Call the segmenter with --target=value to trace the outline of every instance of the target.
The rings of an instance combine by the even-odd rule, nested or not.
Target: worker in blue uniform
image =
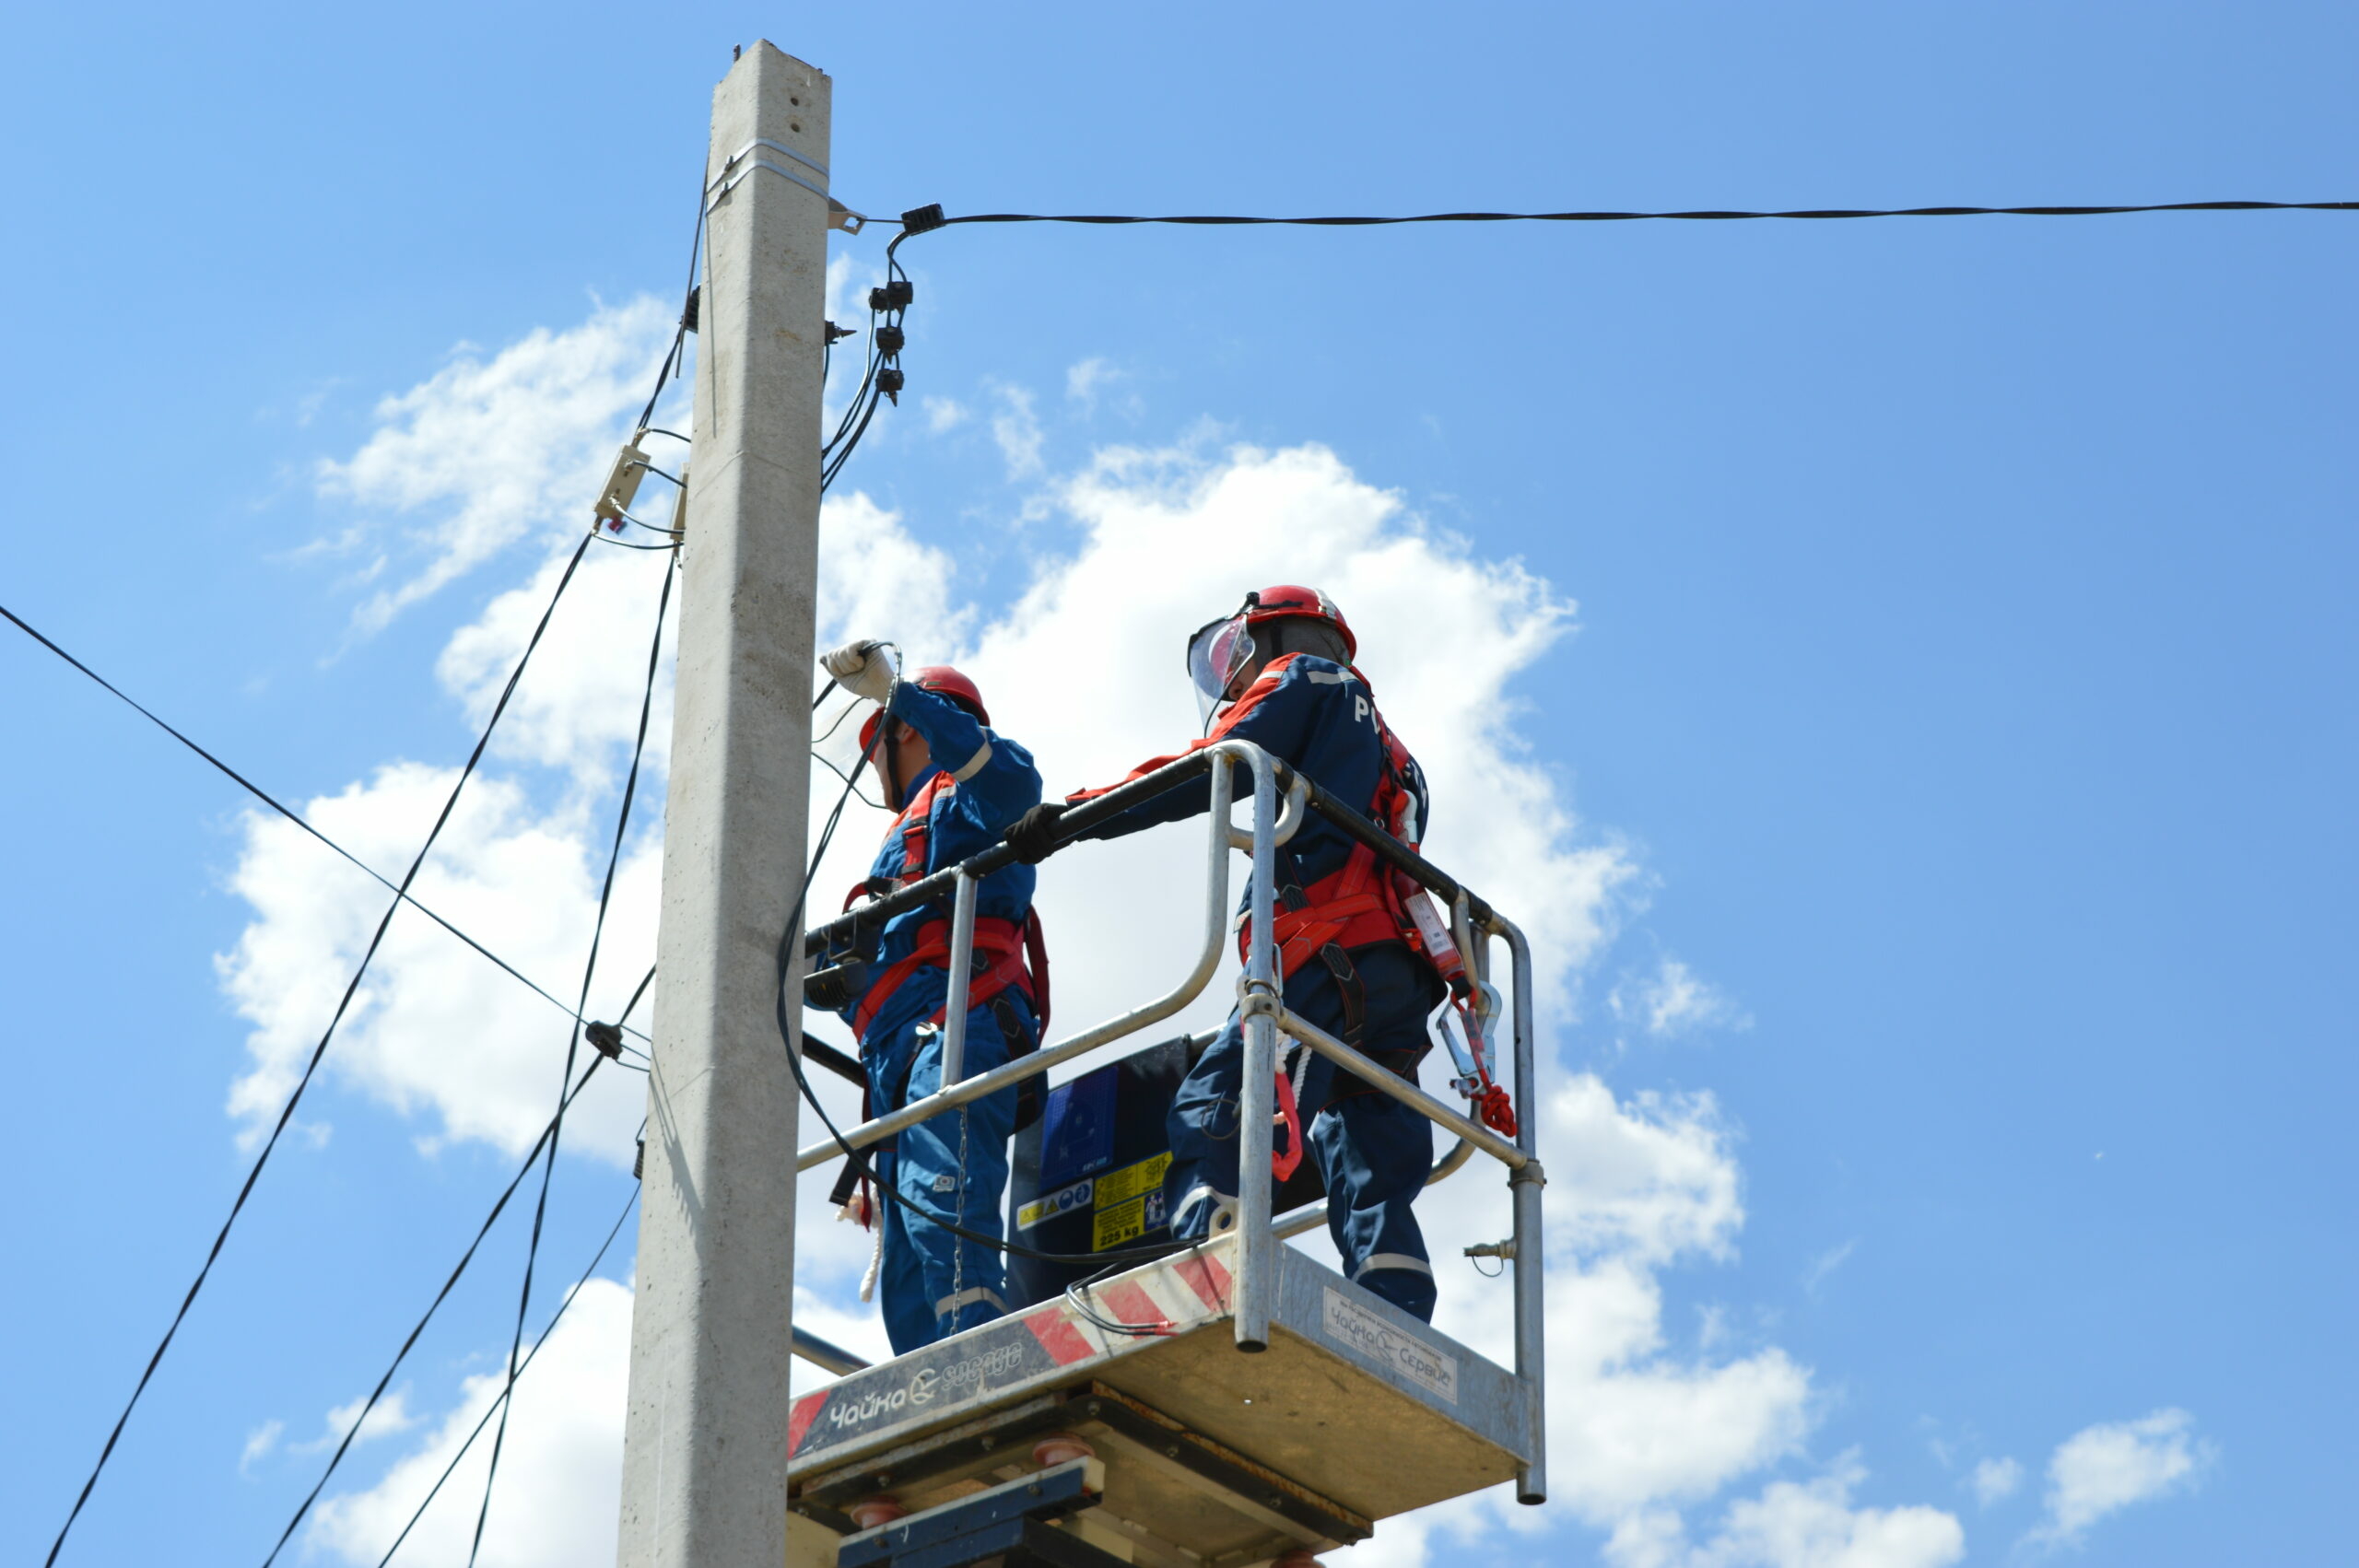
[[[1027,750],[992,731],[979,688],[957,670],[933,666],[898,679],[880,644],[862,640],[824,656],[823,668],[844,688],[880,704],[861,733],[886,802],[897,813],[869,874],[845,901],[848,909],[981,853],[1041,797],[1040,777]],[[877,1178],[898,1196],[861,1217],[878,1226],[884,1317],[895,1352],[902,1354],[1005,1314],[1003,1255],[987,1244],[957,1236],[938,1221],[1000,1240],[1009,1142],[1022,1092],[1011,1087],[918,1124],[872,1150]],[[949,903],[899,913],[869,937],[863,980],[839,1009],[858,1040],[868,1081],[867,1115],[887,1114],[942,1088],[944,1028],[948,992]],[[971,1079],[1036,1047],[1047,1013],[1047,963],[1031,902],[1037,872],[1020,862],[986,876],[979,885],[963,1073]]]
[[[1429,803],[1422,770],[1387,727],[1355,661],[1357,646],[1347,623],[1323,593],[1288,584],[1250,594],[1239,612],[1206,626],[1190,641],[1189,668],[1208,728],[1191,751],[1228,737],[1250,742],[1294,766],[1413,848],[1421,840]],[[1392,874],[1365,848],[1312,813],[1279,854],[1275,927],[1286,1008],[1412,1081],[1431,1042],[1426,1021],[1447,994],[1441,975],[1415,940]],[[1432,1266],[1411,1204],[1432,1171],[1432,1125],[1420,1114],[1280,1035],[1280,1075],[1288,1079],[1329,1194],[1328,1225],[1350,1279],[1425,1320],[1437,1299]],[[1199,1239],[1232,1229],[1237,1217],[1238,1108],[1243,1060],[1241,1021],[1234,1013],[1179,1089],[1166,1121],[1173,1154],[1165,1185],[1175,1240]],[[1081,837],[1113,837],[1208,810],[1209,777],[1141,803]],[[1070,806],[1107,791],[1096,789],[1031,810],[1007,837],[1020,856],[1038,860],[1059,842],[1057,820]],[[1135,778],[1176,759],[1166,755],[1133,770]]]

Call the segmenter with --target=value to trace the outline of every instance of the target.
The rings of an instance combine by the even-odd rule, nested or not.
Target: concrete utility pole
[[[618,1557],[622,1568],[743,1568],[782,1562],[788,1527],[785,1494],[797,1125],[795,1088],[774,1024],[775,953],[804,875],[816,554],[831,82],[818,70],[759,41],[745,52],[714,93],[675,714],[667,810],[661,929]]]

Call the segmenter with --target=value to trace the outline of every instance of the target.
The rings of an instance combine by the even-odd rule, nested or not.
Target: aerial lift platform
[[[1239,989],[1246,1047],[1238,1226],[1217,1238],[1051,1297],[910,1354],[867,1367],[822,1346],[812,1358],[846,1376],[795,1401],[788,1438],[789,1568],[1105,1568],[1109,1563],[1157,1568],[1302,1568],[1316,1553],[1368,1539],[1379,1519],[1513,1480],[1523,1503],[1544,1502],[1540,1191],[1544,1179],[1534,1153],[1530,949],[1512,923],[1388,835],[1257,747],[1232,740],[1205,748],[1068,813],[1068,836],[1209,771],[1212,801],[1205,943],[1191,974],[1159,1000],[970,1080],[960,1071],[975,883],[1009,854],[1003,846],[811,932],[806,948],[815,965],[863,944],[853,926],[948,896],[954,919],[943,1091],[843,1135],[854,1148],[1087,1053],[1180,1010],[1209,982],[1226,938],[1230,849],[1251,852],[1252,940]],[[1272,1163],[1278,1039],[1316,1050],[1459,1136],[1431,1178],[1441,1181],[1482,1153],[1508,1169],[1514,1235],[1496,1249],[1513,1270],[1515,1343],[1507,1367],[1362,1289],[1284,1241],[1324,1223],[1323,1203],[1273,1216]],[[1269,938],[1275,850],[1314,810],[1441,899],[1492,1015],[1506,1012],[1489,980],[1491,938],[1511,950],[1518,1137],[1509,1140],[1364,1057],[1284,1008]],[[1238,770],[1253,777],[1253,828],[1234,826],[1231,800]],[[804,1170],[843,1152],[832,1139],[801,1152]]]

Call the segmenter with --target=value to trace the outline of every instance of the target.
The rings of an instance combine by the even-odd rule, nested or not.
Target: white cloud
[[[1000,406],[990,421],[992,435],[1002,452],[1010,481],[1033,477],[1043,472],[1042,453],[1044,436],[1035,411],[1035,401],[1030,391],[1003,384],[994,389]]]
[[[2048,1465],[2045,1518],[2028,1539],[2060,1543],[2073,1543],[2096,1521],[2130,1504],[2161,1497],[2189,1485],[2212,1456],[2212,1446],[2195,1437],[2193,1417],[2184,1410],[2167,1407],[2135,1421],[2089,1425],[2058,1446]]]
[[[1822,1283],[1845,1263],[1858,1247],[1858,1238],[1852,1238],[1814,1257],[1804,1271],[1802,1282],[1806,1293],[1814,1296]]]
[[[1678,1515],[1660,1511],[1635,1514],[1617,1526],[1605,1551],[1616,1568],[1944,1568],[1965,1555],[1964,1532],[1954,1515],[1922,1505],[1884,1509],[1853,1506],[1850,1493],[1866,1477],[1855,1459],[1847,1456],[1816,1480],[1771,1482],[1757,1497],[1732,1503],[1713,1539],[1691,1546]]]
[[[355,1448],[381,1438],[400,1433],[416,1426],[421,1419],[407,1409],[407,1387],[392,1390],[372,1408],[368,1408],[366,1396],[358,1396],[347,1403],[332,1409],[326,1415],[322,1434],[309,1442],[292,1446],[294,1452],[313,1453],[328,1451],[341,1444],[367,1408],[367,1421],[352,1437]]]
[[[1666,1038],[1712,1027],[1747,1027],[1751,1020],[1721,992],[1696,975],[1687,964],[1666,956],[1652,976],[1640,979],[1625,979],[1609,995],[1609,1009],[1616,1018],[1633,1024],[1656,1038]]]
[[[578,567],[495,733],[491,755],[572,772],[584,789],[618,783],[636,731],[667,555],[603,549],[593,544]],[[436,674],[443,689],[460,701],[469,730],[481,732],[537,623],[548,609],[571,551],[546,558],[524,584],[493,597],[475,621],[452,634],[437,662]],[[664,626],[665,648],[647,734],[649,763],[659,775],[666,765],[671,731],[672,655],[675,649],[680,601],[675,584]]]
[[[249,1473],[251,1466],[273,1451],[284,1431],[285,1423],[282,1420],[273,1419],[265,1422],[248,1434],[237,1466],[241,1476]]]
[[[963,423],[971,416],[971,411],[955,399],[927,394],[920,402],[926,418],[929,434],[942,434]]]
[[[370,512],[408,520],[404,534],[415,563],[399,584],[378,591],[355,612],[356,630],[379,630],[397,614],[535,531],[582,526],[619,441],[621,419],[642,401],[673,325],[674,311],[648,296],[619,307],[600,307],[584,324],[562,333],[536,330],[487,361],[464,344],[443,369],[418,386],[379,402],[376,434],[346,462],[323,462],[317,475],[321,492]]]
[[[1552,1468],[1564,1517],[1686,1552],[1679,1512],[1798,1452],[1813,1422],[1812,1374],[1774,1345],[1741,1355],[1667,1346],[1661,1275],[1682,1264],[1731,1259],[1744,1217],[1732,1134],[1709,1094],[1625,1096],[1562,1063],[1578,977],[1604,953],[1644,877],[1622,843],[1583,824],[1522,738],[1531,715],[1518,691],[1572,631],[1576,607],[1548,582],[1432,527],[1321,447],[1104,449],[1075,474],[1049,477],[1030,394],[1001,387],[992,425],[1014,480],[1047,479],[1040,505],[1074,524],[1074,546],[1041,562],[1020,599],[994,614],[962,592],[954,558],[863,493],[831,495],[822,514],[818,641],[883,637],[918,663],[955,658],[982,684],[1001,731],[1034,750],[1051,794],[1105,781],[1198,731],[1176,653],[1189,630],[1272,581],[1316,582],[1345,606],[1385,715],[1427,767],[1438,809],[1426,849],[1523,925],[1534,948],[1546,1094],[1536,1114],[1548,1172]],[[511,709],[491,769],[471,785],[419,886],[419,895],[564,997],[577,982],[613,788],[644,670],[645,636],[613,631],[652,614],[646,557],[614,552],[589,561]],[[546,1122],[564,1018],[407,912],[397,919],[333,1059],[344,1079],[404,1115],[432,1114],[438,1139],[479,1138],[520,1153]],[[258,915],[223,966],[224,985],[257,1027],[232,1109],[250,1123],[273,1110],[316,1037],[386,895],[281,825],[254,820],[234,883]],[[1202,822],[1076,850],[1044,868],[1040,900],[1056,964],[1059,1036],[1137,1004],[1185,969],[1202,935]],[[1826,1562],[1888,1568],[1940,1563],[1942,1514],[1851,1508],[1852,1469],[1804,1484],[1774,1482],[1684,1563]],[[1479,1164],[1420,1206],[1438,1255],[1442,1324],[1480,1347],[1511,1343],[1509,1288],[1456,1266],[1453,1243],[1507,1234],[1505,1198]],[[856,1352],[882,1353],[874,1312],[851,1299],[870,1241],[828,1217],[824,1170],[798,1193],[798,1317]],[[389,871],[405,862],[449,786],[450,770],[399,762],[313,804],[323,828]],[[471,719],[486,713],[555,577],[546,564],[449,641],[437,673]],[[610,1013],[652,956],[660,801],[650,800],[617,891],[593,1013]],[[1417,1563],[1549,1523],[1491,1494],[1394,1521],[1352,1563]],[[588,1481],[502,1492],[511,1523],[542,1518],[573,1555],[511,1543],[505,1562],[571,1561],[611,1551],[612,1469],[591,1464]],[[458,1411],[374,1488],[323,1511],[317,1539],[357,1560],[491,1396],[479,1379]],[[627,1161],[642,1099],[637,1080],[609,1072],[603,1101],[585,1097],[574,1145]],[[814,883],[822,907],[866,868],[884,818],[855,809]],[[627,1353],[627,1302],[567,1320],[583,1358],[618,1369]],[[620,1371],[583,1377],[566,1398],[604,1411],[564,1441],[619,1442]],[[1687,990],[1633,1003],[1668,1029],[1693,1025],[1713,992],[1667,962]],[[440,427],[468,387],[441,377],[401,402],[414,425]],[[1160,1034],[1209,1024],[1228,1010],[1227,969]],[[851,1093],[826,1080],[819,1090],[839,1120],[857,1114]],[[856,752],[850,723],[827,744],[840,761]],[[1821,1556],[1775,1556],[1790,1538]],[[814,815],[836,796],[822,774]]]
[[[516,1155],[534,1141],[552,1112],[569,1030],[567,1017],[407,907],[395,917],[333,1046],[328,1071],[405,1115],[429,1109],[440,1118],[436,1139],[484,1139]],[[217,960],[225,990],[255,1028],[247,1042],[254,1065],[232,1088],[229,1107],[252,1137],[276,1114],[316,1044],[391,895],[282,819],[247,813],[245,848],[229,883],[257,912],[233,949]],[[485,775],[470,783],[413,890],[417,897],[563,999],[576,991],[596,899],[593,826],[579,809],[537,812],[516,782]],[[457,770],[401,763],[300,809],[323,831],[368,862],[398,876],[446,798]],[[627,852],[609,918],[591,1015],[613,1016],[652,959],[660,852],[644,835]],[[627,1163],[644,1094],[633,1075],[609,1070],[583,1094],[568,1117],[568,1146]]]
[[[2024,1474],[2022,1465],[2011,1457],[1982,1458],[1970,1473],[1967,1483],[1981,1504],[1987,1507],[2013,1494],[2020,1485]]]
[[[628,1381],[630,1292],[600,1278],[586,1284],[518,1385],[479,1563],[482,1568],[561,1568],[614,1559],[618,1527],[621,1440]],[[505,1382],[502,1370],[465,1379],[458,1402],[417,1448],[395,1462],[373,1487],[323,1499],[306,1530],[306,1546],[354,1564],[375,1564],[492,1403]],[[488,1435],[475,1444],[402,1550],[420,1562],[465,1561],[482,1496],[491,1445]]]
[[[1093,357],[1068,367],[1066,380],[1066,396],[1086,410],[1094,410],[1101,389],[1121,379],[1121,374],[1104,357]]]

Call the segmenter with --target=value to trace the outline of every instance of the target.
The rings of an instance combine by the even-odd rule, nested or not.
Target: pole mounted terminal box
[[[609,476],[593,509],[595,520],[612,531],[619,532],[649,466],[645,454],[634,439],[621,447]]]

